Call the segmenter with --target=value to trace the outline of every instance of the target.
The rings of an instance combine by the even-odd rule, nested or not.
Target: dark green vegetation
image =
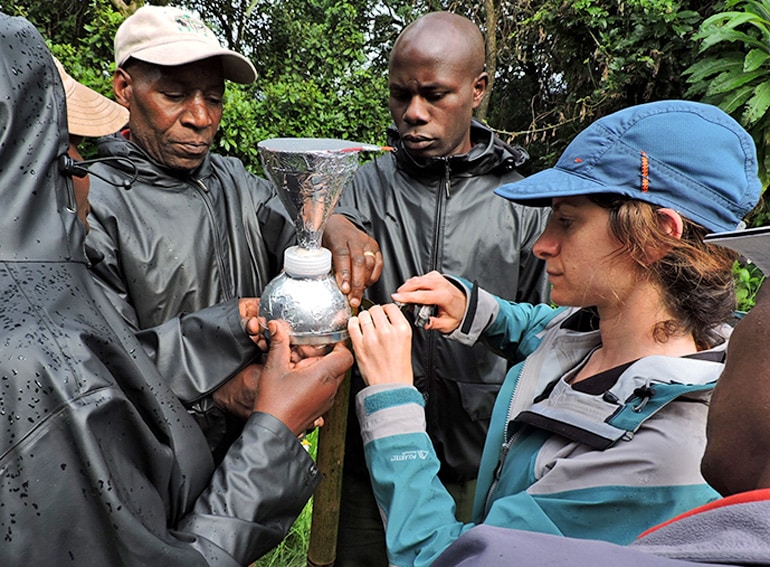
[[[490,96],[478,113],[505,139],[526,146],[532,157],[530,172],[550,166],[575,134],[598,118],[628,105],[668,98],[701,100],[719,105],[751,131],[759,149],[763,180],[767,183],[768,167],[767,142],[770,122],[770,0],[492,0],[478,1],[398,0],[181,0],[172,3],[196,10],[232,48],[249,55],[260,75],[256,85],[228,85],[224,117],[215,150],[240,157],[252,170],[259,171],[256,146],[261,139],[279,136],[336,137],[381,144],[390,119],[387,107],[387,55],[396,36],[407,23],[425,11],[448,9],[471,17],[487,34],[487,69],[494,78]],[[112,38],[121,21],[143,2],[139,0],[0,0],[0,11],[29,18],[49,40],[51,49],[74,77],[108,96],[111,92]],[[305,566],[310,517],[307,509],[284,544],[257,565]],[[736,265],[741,310],[750,308],[762,277],[752,266]],[[747,221],[752,225],[770,224],[770,209],[763,202]],[[86,146],[84,154],[93,153],[93,147]]]
[[[487,70],[493,78],[491,94],[477,113],[506,139],[526,147],[532,156],[529,173],[550,166],[575,134],[601,116],[633,104],[668,98],[701,100],[719,105],[750,129],[759,149],[762,177],[767,184],[768,158],[766,149],[770,118],[770,0],[487,0],[483,2],[427,0],[179,0],[172,3],[196,10],[220,35],[228,46],[250,56],[260,75],[256,85],[228,85],[224,117],[216,143],[219,152],[240,157],[253,170],[260,171],[255,145],[262,139],[279,136],[336,137],[381,144],[390,119],[387,108],[387,55],[398,32],[419,14],[444,8],[466,15],[478,23],[487,36]],[[141,0],[0,0],[2,11],[28,17],[50,41],[51,48],[74,77],[105,94],[111,93],[112,37],[123,18],[145,2]],[[742,310],[751,307],[761,276],[752,266],[736,269]],[[751,226],[770,223],[770,209],[763,203],[747,220]],[[155,0],[152,4],[167,4],[169,0]],[[84,154],[94,152],[87,144]]]

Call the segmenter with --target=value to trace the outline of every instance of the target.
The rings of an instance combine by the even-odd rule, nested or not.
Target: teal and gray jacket
[[[386,528],[389,557],[393,565],[428,565],[463,532],[480,523],[581,538],[600,539],[622,544],[631,543],[644,529],[719,497],[700,476],[699,465],[704,446],[707,403],[714,384],[722,370],[725,345],[687,357],[649,356],[571,387],[564,379],[599,345],[598,319],[590,309],[554,309],[548,306],[510,303],[480,290],[469,294],[473,300],[459,329],[450,337],[465,342],[484,341],[488,347],[509,358],[528,357],[510,370],[497,399],[483,453],[474,508],[473,524],[463,524],[455,520],[452,498],[436,478],[439,464],[425,430],[422,396],[413,388],[385,385],[368,387],[358,395],[357,406],[369,469]]]

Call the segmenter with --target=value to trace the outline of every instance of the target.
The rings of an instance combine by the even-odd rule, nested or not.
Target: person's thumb
[[[353,364],[354,360],[352,352],[341,342],[335,345],[331,353],[325,356],[323,360],[329,365],[328,370],[331,375],[335,377],[338,382],[345,377],[345,373]]]
[[[288,323],[278,320],[268,321],[268,330],[270,334],[270,340],[267,364],[276,364],[280,362],[288,362],[291,355],[291,351],[289,331],[290,329]]]

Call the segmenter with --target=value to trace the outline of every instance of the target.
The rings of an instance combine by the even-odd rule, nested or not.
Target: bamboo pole
[[[336,559],[336,547],[339,523],[342,477],[342,470],[344,455],[351,376],[350,369],[339,388],[332,408],[324,415],[324,425],[319,429],[316,462],[323,479],[314,493],[309,546],[307,554],[307,567],[332,567]]]

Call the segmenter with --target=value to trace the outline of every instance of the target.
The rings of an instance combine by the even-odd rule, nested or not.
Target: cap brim
[[[615,193],[626,194],[623,189],[604,185],[558,168],[550,168],[534,174],[522,180],[503,185],[494,190],[495,194],[509,200],[529,206],[550,206],[552,198],[605,193]]]
[[[224,78],[236,83],[247,84],[254,82],[257,76],[256,70],[251,62],[245,57],[233,51],[223,48],[217,48],[203,44],[199,41],[177,41],[172,44],[168,43],[147,48],[131,53],[129,57],[160,66],[172,66],[183,65],[214,57],[221,57]]]

